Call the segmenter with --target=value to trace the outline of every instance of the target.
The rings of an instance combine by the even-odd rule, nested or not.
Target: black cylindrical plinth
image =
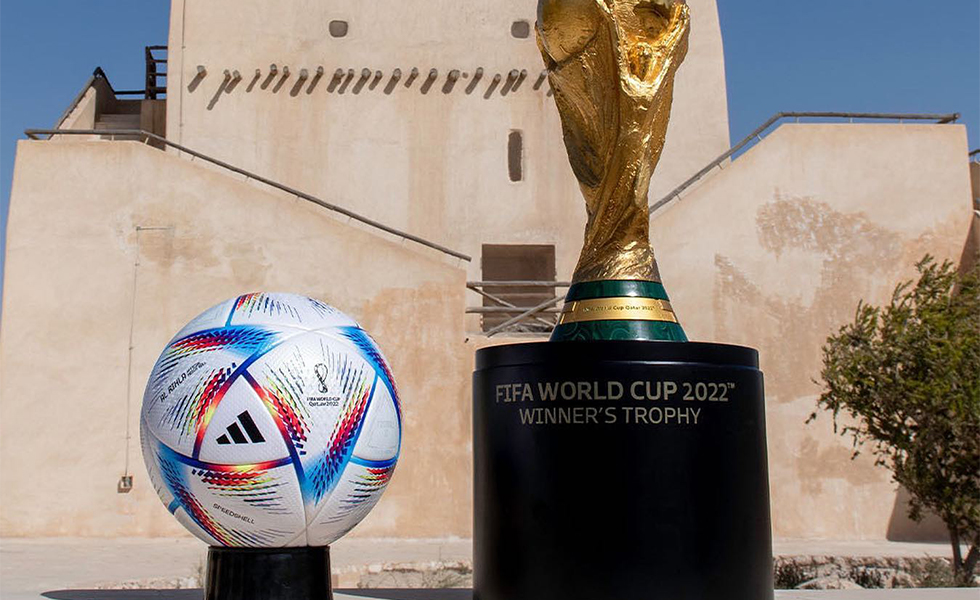
[[[332,600],[329,555],[329,547],[264,548],[239,548],[209,547],[205,588],[205,600]]]
[[[474,441],[475,475],[474,583],[476,600],[764,600],[773,598],[771,541],[762,375],[754,349],[703,343],[608,341],[604,342],[557,342],[490,347],[478,351],[474,382]]]

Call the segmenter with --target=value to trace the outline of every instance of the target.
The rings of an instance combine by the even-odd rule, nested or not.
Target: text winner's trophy
[[[762,374],[755,349],[687,341],[662,285],[649,240],[647,189],[665,142],[675,72],[687,53],[690,8],[677,0],[539,0],[537,34],[560,115],[571,166],[585,197],[588,218],[584,246],[551,342],[488,347],[477,351],[474,379],[474,460],[475,464],[474,583],[476,600],[764,600],[773,598],[771,541]]]

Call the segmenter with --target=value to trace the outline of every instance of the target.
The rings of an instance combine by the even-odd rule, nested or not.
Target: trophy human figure
[[[623,339],[686,340],[665,293],[649,238],[648,192],[650,179],[663,151],[672,101],[674,75],[687,53],[690,22],[688,5],[674,0],[539,0],[537,38],[560,115],[569,161],[586,200],[587,221],[584,244],[553,340]]]

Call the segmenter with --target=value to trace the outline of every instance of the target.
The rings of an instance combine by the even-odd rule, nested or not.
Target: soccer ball
[[[210,545],[260,547],[325,546],[340,538],[364,518],[379,499],[393,473],[400,451],[401,415],[397,392],[387,362],[372,339],[348,316],[319,300],[291,294],[253,293],[220,303],[195,318],[169,342],[151,372],[143,399],[140,430],[143,455],[152,482],[164,504],[187,529]]]

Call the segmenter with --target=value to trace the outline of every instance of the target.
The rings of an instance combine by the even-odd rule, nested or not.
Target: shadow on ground
[[[382,600],[472,600],[472,593],[471,589],[453,589],[371,589],[339,590],[335,592],[355,597],[361,597]]]
[[[127,590],[59,590],[44,592],[42,597],[54,600],[202,600],[203,592],[199,589],[175,590],[137,589]],[[358,598],[369,598],[377,600],[472,600],[472,591],[468,589],[335,589],[335,594]]]
[[[45,592],[40,596],[53,600],[194,600],[201,600],[204,592],[200,589],[175,590],[147,589],[122,589],[120,590],[58,590]]]

